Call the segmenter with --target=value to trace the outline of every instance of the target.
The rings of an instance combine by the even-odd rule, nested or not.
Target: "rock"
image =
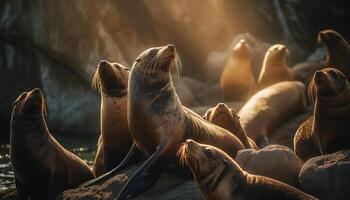
[[[300,172],[299,177],[299,181],[302,189],[307,192],[321,199],[330,200],[349,199],[350,193],[349,187],[350,183],[350,150],[345,150],[330,154],[316,157],[309,160],[305,163]]]
[[[288,184],[295,187],[299,186],[298,180],[298,176],[301,168],[303,164],[303,162],[293,151],[288,148],[284,146],[276,145],[270,145],[260,150],[248,149],[239,151],[235,159],[236,161],[243,169],[252,174],[266,176],[280,181]]]
[[[160,179],[148,190],[135,198],[135,200],[174,200],[178,199],[193,200],[198,200],[202,199],[200,192],[195,182],[188,178],[183,178],[172,175],[166,173],[161,175]],[[140,163],[121,173],[121,174],[114,177],[99,185],[93,186],[86,188],[81,188],[73,189],[65,191],[56,198],[56,200],[70,200],[87,199],[94,200],[92,199],[100,200],[116,198],[123,185],[124,185],[129,177],[140,167],[141,163]]]

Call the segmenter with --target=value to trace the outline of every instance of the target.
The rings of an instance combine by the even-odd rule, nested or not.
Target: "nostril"
[[[171,50],[175,50],[175,45],[171,44],[169,44],[168,43],[167,48]]]

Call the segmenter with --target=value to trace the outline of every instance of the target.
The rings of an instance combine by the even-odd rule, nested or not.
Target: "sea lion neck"
[[[135,69],[131,74],[129,84],[130,97],[141,98],[153,98],[159,96],[159,94],[166,90],[174,90],[174,85],[173,87],[172,79],[170,73],[160,73],[149,75],[151,74],[146,74],[140,70],[139,69]]]
[[[46,130],[47,130],[47,125],[42,114],[38,114],[38,115],[17,116],[12,116],[12,124],[11,128],[13,133],[18,133],[18,135],[27,135],[40,134]]]

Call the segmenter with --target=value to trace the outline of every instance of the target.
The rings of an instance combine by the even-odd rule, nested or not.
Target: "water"
[[[96,152],[96,147],[95,147],[97,139],[96,140],[92,139],[86,139],[84,140],[80,139],[62,138],[57,140],[66,148],[78,156],[82,159],[90,166],[94,163],[93,162]],[[9,152],[9,144],[0,144],[0,191],[5,190],[11,187],[13,187],[14,183],[14,175],[11,166]]]

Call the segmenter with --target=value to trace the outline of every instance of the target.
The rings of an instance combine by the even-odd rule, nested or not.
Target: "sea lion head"
[[[250,52],[251,54],[250,48],[246,40],[242,39],[233,47],[232,54],[231,56],[235,58],[239,58],[244,59],[248,57],[250,57]]]
[[[46,115],[46,105],[44,97],[40,89],[36,88],[28,92],[23,92],[15,101],[13,107],[13,116],[17,118],[19,117],[22,118],[27,118],[40,117],[44,115]]]
[[[276,44],[270,47],[265,55],[264,62],[264,66],[279,66],[279,64],[283,63],[283,65],[286,61],[286,55],[288,54],[288,50],[286,46],[282,44]]]
[[[309,85],[308,91],[310,98],[314,102],[317,98],[319,102],[327,102],[327,104],[337,104],[338,102],[347,103],[349,98],[344,98],[350,96],[349,82],[346,77],[342,72],[337,69],[333,68],[324,68],[326,69],[319,70],[315,72],[313,77]]]
[[[132,70],[134,72],[140,72],[149,78],[159,79],[161,80],[165,79],[170,78],[170,73],[180,74],[181,70],[181,64],[177,54],[175,45],[169,44],[165,46],[153,47],[148,49],[143,52],[138,56],[133,65]]]
[[[203,117],[205,119],[217,125],[226,129],[234,132],[238,132],[239,131],[241,127],[238,114],[237,113],[234,109],[229,108],[225,103],[218,103],[217,106],[208,110]]]
[[[206,194],[212,194],[216,192],[219,184],[223,181],[223,179],[230,181],[228,182],[235,181],[234,185],[240,181],[244,178],[244,171],[222,150],[213,146],[208,145],[204,144],[200,144],[190,139],[188,139],[180,148],[178,152],[178,156],[180,157],[180,163],[187,166],[191,168],[192,173],[202,192]]]
[[[105,60],[101,60],[97,68],[93,75],[92,83],[92,87],[94,88],[98,88],[100,92],[102,92],[107,95],[109,96],[118,97],[125,96],[127,92],[128,81],[129,73],[129,69],[122,65],[123,64],[115,63],[111,63]]]
[[[337,47],[342,47],[346,42],[344,38],[337,32],[331,29],[327,29],[323,30],[318,33],[317,40],[320,43],[324,43],[328,48],[337,49]]]

